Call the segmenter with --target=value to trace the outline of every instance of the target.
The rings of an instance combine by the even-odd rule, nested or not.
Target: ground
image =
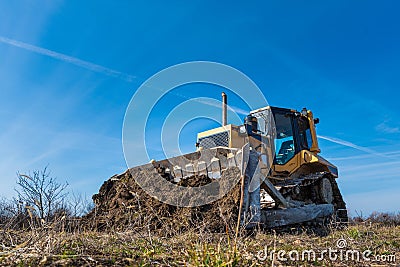
[[[300,266],[400,266],[400,226],[386,226],[376,223],[363,222],[351,225],[343,229],[332,229],[329,235],[321,237],[308,232],[296,233],[277,233],[273,231],[260,231],[251,235],[243,233],[236,240],[233,232],[221,233],[210,233],[193,230],[177,233],[172,236],[167,236],[144,229],[126,229],[122,231],[75,231],[71,233],[50,227],[23,231],[5,230],[1,231],[1,242],[0,263],[3,266],[151,266],[155,265],[172,266]],[[362,253],[367,256],[369,260],[363,259]],[[313,257],[315,252],[315,261]]]
[[[80,218],[74,218],[60,213],[53,221],[41,222],[27,216],[23,224],[17,224],[13,217],[0,227],[0,265],[7,266],[192,266],[400,266],[400,215],[376,214],[366,220],[360,218],[340,227],[332,222],[322,227],[310,223],[299,226],[273,230],[260,229],[250,232],[241,229],[237,234],[236,227],[240,193],[240,188],[237,184],[228,194],[214,203],[194,208],[170,206],[151,197],[138,186],[129,171],[108,179],[93,198],[96,206],[89,214]],[[194,183],[186,186],[197,186],[207,178],[198,176]],[[238,170],[231,170],[224,174],[239,177]],[[150,165],[150,171],[154,171]]]

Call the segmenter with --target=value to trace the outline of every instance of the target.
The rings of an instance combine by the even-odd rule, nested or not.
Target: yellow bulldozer
[[[343,223],[348,221],[346,205],[337,185],[338,171],[337,167],[319,155],[320,151],[315,125],[320,122],[310,110],[304,109],[298,111],[291,109],[268,106],[251,111],[244,121],[243,125],[227,124],[227,95],[222,92],[222,126],[217,128],[198,133],[195,152],[173,158],[157,161],[137,167],[131,168],[130,171],[133,175],[151,177],[145,181],[156,181],[160,176],[172,185],[177,185],[183,180],[201,175],[206,176],[211,180],[226,178],[229,169],[240,169],[242,180],[246,178],[246,169],[249,162],[249,155],[257,155],[259,181],[251,192],[254,199],[254,191],[259,201],[260,214],[257,223],[266,228],[272,228],[321,220],[330,219]],[[241,208],[245,215],[252,203],[245,203]],[[249,189],[242,186],[242,197],[246,197]],[[242,224],[246,224],[246,220],[242,219]]]

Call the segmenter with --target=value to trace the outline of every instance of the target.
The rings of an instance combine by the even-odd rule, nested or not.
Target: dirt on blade
[[[159,231],[172,234],[177,233],[191,229],[201,228],[211,232],[225,232],[228,227],[232,227],[237,218],[240,194],[240,189],[238,184],[224,196],[215,202],[198,207],[177,207],[161,202],[149,195],[137,184],[130,171],[126,171],[125,173],[113,176],[102,185],[98,194],[94,195],[93,199],[96,206],[94,210],[88,214],[85,218],[92,228],[99,230],[111,228],[118,229],[123,229],[127,227],[146,227],[153,231]],[[182,179],[178,184],[179,186],[190,187],[198,187],[211,183],[213,180],[204,175],[200,175]],[[233,168],[225,171],[224,176],[235,179],[239,179],[240,174],[238,168]],[[225,185],[221,183],[221,189]]]

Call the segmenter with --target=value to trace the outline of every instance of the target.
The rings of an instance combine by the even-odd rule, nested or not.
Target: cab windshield
[[[285,109],[279,110],[273,110],[268,109],[257,112],[251,114],[257,118],[257,134],[260,138],[262,143],[267,147],[269,147],[268,152],[271,161],[273,160],[275,164],[282,165],[286,164],[289,160],[293,158],[295,154],[295,149],[293,127],[292,128],[293,118],[289,114],[290,111]],[[272,131],[274,127],[276,131]]]
[[[286,164],[289,160],[293,158],[295,154],[294,140],[293,136],[292,123],[292,118],[283,113],[275,113],[275,125],[276,129],[275,148],[275,163],[281,165]]]

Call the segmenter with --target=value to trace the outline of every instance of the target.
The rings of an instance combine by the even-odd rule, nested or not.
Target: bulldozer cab
[[[245,123],[250,140],[253,138],[263,143],[267,148],[270,143],[270,153],[274,156],[273,163],[279,165],[284,165],[290,161],[296,154],[304,150],[316,153],[320,152],[317,141],[315,128],[315,124],[318,120],[314,120],[311,111],[303,109],[301,113],[294,110],[274,107],[266,107],[251,112],[249,116],[246,118]],[[251,127],[247,125],[251,122]]]

